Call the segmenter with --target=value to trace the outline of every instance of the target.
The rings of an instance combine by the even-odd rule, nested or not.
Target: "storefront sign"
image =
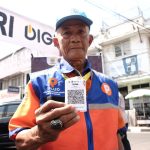
[[[57,50],[56,49],[53,45],[52,42],[52,38],[54,34],[55,30],[51,27],[49,26],[28,18],[17,14],[8,10],[4,9],[5,8],[0,7],[0,40],[3,41],[8,42],[32,49],[39,50],[54,50],[54,52],[55,54]]]
[[[9,86],[8,88],[8,92],[12,92],[19,93],[19,87]]]

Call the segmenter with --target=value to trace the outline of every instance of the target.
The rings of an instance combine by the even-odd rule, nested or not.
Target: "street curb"
[[[128,132],[136,133],[145,132],[150,132],[150,127],[129,127],[128,130]]]

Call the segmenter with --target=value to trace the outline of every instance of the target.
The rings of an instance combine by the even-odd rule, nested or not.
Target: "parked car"
[[[19,99],[15,100],[10,100],[12,101],[8,100],[10,101],[4,100],[5,101],[0,100],[0,149],[4,149],[4,147],[13,146],[14,146],[14,142],[11,140],[9,138],[8,124],[10,119],[13,115],[17,108],[21,102],[21,100]]]

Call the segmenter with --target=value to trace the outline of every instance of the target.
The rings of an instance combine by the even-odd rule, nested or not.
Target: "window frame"
[[[115,57],[122,57],[130,54],[130,40],[128,39],[121,41],[114,44],[114,49]],[[128,50],[128,54],[127,52]]]

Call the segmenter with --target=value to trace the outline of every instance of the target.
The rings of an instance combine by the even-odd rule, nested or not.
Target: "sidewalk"
[[[145,132],[150,132],[150,127],[142,126],[134,126],[136,127],[132,126],[129,126],[128,128],[128,132],[136,133]]]

